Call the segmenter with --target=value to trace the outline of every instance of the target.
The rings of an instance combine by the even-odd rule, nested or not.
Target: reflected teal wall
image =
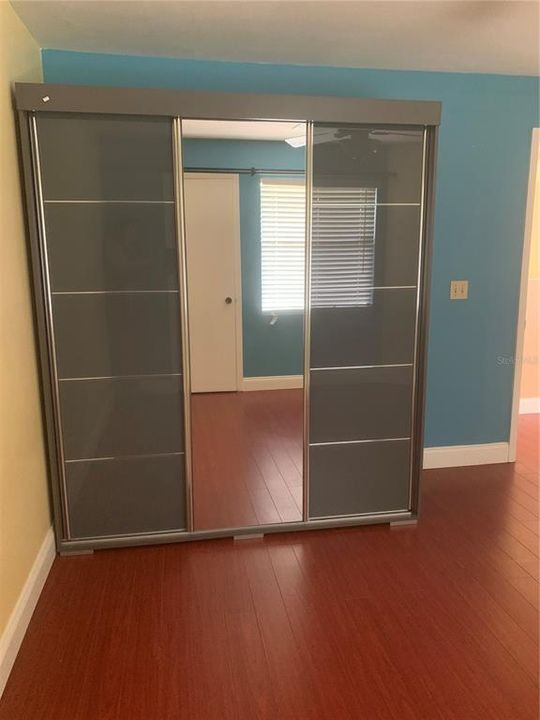
[[[303,314],[298,312],[279,314],[276,324],[270,325],[271,316],[261,311],[260,210],[260,185],[261,175],[239,175],[242,284],[243,335],[244,377],[302,374],[303,370]],[[186,139],[182,145],[185,167],[242,168],[304,170],[304,148],[294,149],[282,142],[229,141]]]
[[[78,53],[44,50],[43,55],[44,78],[49,82],[250,92],[315,94],[363,97],[440,100],[444,104],[439,147],[431,306],[426,427],[426,446],[498,442],[508,440],[513,379],[513,363],[531,133],[532,127],[538,126],[538,79],[532,77],[439,73],[237,63]],[[450,279],[470,279],[469,301],[451,302],[448,298]]]

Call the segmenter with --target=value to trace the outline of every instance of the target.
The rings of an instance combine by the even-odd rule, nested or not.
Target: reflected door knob
[[[232,298],[229,296],[225,298],[225,303],[227,304],[231,304],[232,302]]]

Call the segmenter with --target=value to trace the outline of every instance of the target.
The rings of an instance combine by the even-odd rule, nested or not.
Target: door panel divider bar
[[[403,363],[401,364],[387,364],[369,365],[347,366],[313,367],[315,368],[311,368],[311,372],[325,371],[344,370],[366,369],[385,368],[394,368],[407,367],[411,367],[414,365],[411,363]]]
[[[70,377],[62,378],[58,378],[59,382],[70,382],[87,381],[98,380],[121,379],[151,378],[160,377],[175,377],[182,376],[182,373],[176,372],[178,373],[153,373],[137,374],[121,375],[99,376]]]
[[[174,200],[99,200],[95,200],[73,199],[69,200],[53,199],[48,200],[44,200],[44,204],[163,204],[174,205]]]
[[[179,456],[184,455],[184,451],[175,451],[177,452],[154,453],[148,453],[128,455],[103,456],[89,457],[65,460],[65,464],[100,461],[119,460],[131,459],[150,458],[158,457]]]
[[[356,518],[359,516],[356,514],[339,514],[341,515],[336,515],[314,516],[310,521],[333,521],[344,520],[348,518]],[[386,516],[389,511],[379,511],[377,512],[369,513],[369,517],[374,517],[383,515]],[[407,513],[411,512],[406,508],[393,511],[396,513]]]
[[[412,437],[397,437],[395,438],[380,438],[366,439],[356,440],[336,441],[318,442],[314,442],[310,443],[310,447],[323,446],[338,445],[342,445],[372,443],[383,442],[406,441],[410,441]]]
[[[351,202],[349,203],[318,201],[313,202],[314,208],[320,208],[337,207],[341,208],[376,207],[420,207],[421,203],[413,202],[415,203],[384,203],[380,202],[366,203],[355,203]]]
[[[61,295],[98,295],[121,294],[178,294],[179,291],[174,289],[169,289],[165,290],[103,290],[81,291],[54,291],[50,294],[54,296]]]
[[[395,290],[408,289],[416,289],[417,285],[389,286],[379,286],[359,285],[359,288],[363,291]],[[320,304],[313,306],[317,309],[339,309],[359,307],[364,307],[369,304],[366,302],[357,302],[356,304],[351,302],[350,304],[344,305],[330,305]]]

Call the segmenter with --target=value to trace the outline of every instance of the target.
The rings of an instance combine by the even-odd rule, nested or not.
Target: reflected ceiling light
[[[289,145],[294,148],[298,148],[306,146],[306,125],[303,123],[299,123],[294,126],[293,130],[298,130],[301,134],[293,136],[289,138],[285,138],[285,142]]]
[[[294,148],[298,148],[303,147],[306,145],[306,139],[305,134],[300,136],[288,138],[285,139],[285,142],[289,145]]]
[[[344,134],[344,130],[337,129],[327,129],[320,131],[315,131],[313,138],[313,144],[320,144],[328,142],[332,142],[346,140],[350,140],[352,136],[349,134]],[[297,136],[285,139],[286,143],[295,148],[304,147],[306,144],[306,137],[304,133],[300,136]]]

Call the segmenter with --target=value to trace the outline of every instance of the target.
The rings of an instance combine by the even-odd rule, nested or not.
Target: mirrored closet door
[[[306,189],[305,185],[306,124],[281,122],[182,120],[183,185],[191,384],[191,434],[194,531],[260,526],[301,521],[303,500],[303,407]]]

